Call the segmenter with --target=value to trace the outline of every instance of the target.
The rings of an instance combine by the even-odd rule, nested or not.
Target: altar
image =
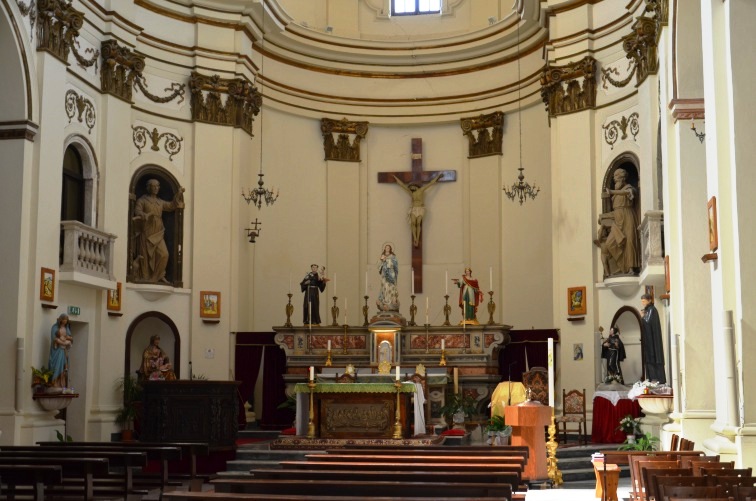
[[[623,443],[626,439],[625,433],[618,429],[620,420],[628,414],[635,418],[640,416],[641,410],[638,402],[628,398],[628,391],[600,390],[594,393],[593,408],[593,416],[591,442],[601,444]]]
[[[400,383],[398,388],[394,382],[354,383],[299,383],[294,386],[297,397],[296,430],[298,436],[307,436],[310,416],[310,398],[312,394],[312,418],[315,438],[394,438],[395,426],[399,426],[401,438],[408,438],[410,434],[409,409],[412,395],[416,390],[415,383]]]

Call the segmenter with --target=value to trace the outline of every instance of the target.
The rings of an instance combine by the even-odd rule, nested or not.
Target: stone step
[[[282,461],[287,460],[303,460],[307,454],[326,454],[321,450],[271,450],[268,448],[262,448],[252,447],[256,444],[247,444],[237,448],[236,455],[236,460],[250,460],[254,459],[259,460]]]

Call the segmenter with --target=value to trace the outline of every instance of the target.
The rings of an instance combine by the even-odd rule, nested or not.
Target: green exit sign
[[[71,315],[80,315],[81,312],[80,307],[76,306],[69,306],[68,309],[68,314]]]

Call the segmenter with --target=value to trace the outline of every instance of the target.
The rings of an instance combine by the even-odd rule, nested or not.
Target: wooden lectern
[[[524,469],[524,478],[531,480],[548,480],[545,427],[549,425],[551,420],[552,408],[533,401],[528,401],[519,405],[507,406],[504,410],[506,423],[514,428],[511,441],[512,445],[527,445],[529,449],[529,457]]]

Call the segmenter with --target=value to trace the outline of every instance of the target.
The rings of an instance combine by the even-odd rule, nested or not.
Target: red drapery
[[[511,340],[499,353],[499,373],[503,381],[508,379],[511,371],[511,381],[522,382],[522,373],[533,367],[547,367],[548,350],[547,346],[548,338],[551,337],[555,339],[555,343],[559,343],[559,329],[531,329],[529,330],[513,330],[509,332]]]
[[[596,397],[593,402],[592,443],[602,444],[622,443],[626,440],[626,436],[622,431],[617,430],[620,420],[629,414],[636,418],[642,414],[637,400],[623,399],[619,400],[616,406],[612,404],[610,400],[600,397]]]

